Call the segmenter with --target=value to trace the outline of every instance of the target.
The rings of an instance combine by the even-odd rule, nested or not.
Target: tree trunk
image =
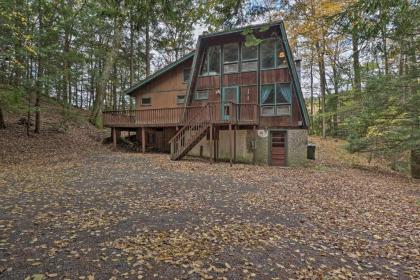
[[[118,49],[119,49],[123,35],[122,24],[120,19],[115,19],[114,33],[113,40],[111,48],[107,53],[105,64],[103,68],[102,72],[96,82],[96,97],[94,101],[93,107],[90,119],[90,122],[99,128],[103,128],[102,117],[102,111],[104,98],[105,94],[105,90],[110,77],[111,72],[116,58]]]
[[[112,86],[111,84],[112,92],[112,107],[114,111],[118,110],[119,104],[118,105],[117,88],[116,84],[117,78],[117,68],[115,62],[113,67],[112,82]]]
[[[388,56],[387,44],[386,39],[386,31],[384,29],[386,28],[383,28],[381,33],[382,37],[383,48],[384,62],[385,75],[388,75],[389,73]]]
[[[39,53],[38,56],[38,60],[37,77],[36,81],[35,100],[35,105],[34,103],[35,111],[35,127],[34,132],[38,134],[40,133],[41,122],[40,103],[41,96],[43,88],[43,80],[42,82],[43,74],[43,59]],[[39,32],[42,36],[43,32],[43,25],[42,16],[43,18],[41,7],[39,7]],[[41,40],[39,43],[39,47],[43,47],[44,43],[41,38]]]
[[[361,91],[361,75],[360,62],[358,45],[359,43],[359,39],[358,35],[355,30],[352,33],[352,41],[353,61],[354,81],[354,87],[353,89],[358,93],[362,92]]]
[[[313,69],[313,61],[314,63],[313,54],[313,50],[311,50],[310,70],[310,108],[311,118],[311,122],[313,125],[314,109],[314,86]]]
[[[323,46],[321,47],[319,41],[318,43],[317,41],[316,46],[318,53],[318,58],[320,77],[320,89],[321,93],[322,121],[322,137],[326,139],[326,119],[325,112],[326,114],[325,101],[326,83],[324,54],[324,50]]]
[[[130,43],[129,41],[130,46],[130,50],[129,67],[129,82],[130,88],[133,84],[134,78],[134,62],[133,64],[134,58],[133,56],[134,52],[134,25],[132,20],[130,20]]]
[[[338,124],[338,101],[339,81],[339,77],[337,67],[338,54],[338,50],[334,52],[333,65],[332,63],[333,77],[334,91],[333,104],[334,108],[333,123],[332,128],[333,126],[332,136],[337,136]]]
[[[0,129],[5,129],[6,127],[4,117],[2,108],[0,106]]]
[[[148,22],[146,26],[145,43],[145,53],[146,71],[146,77],[150,75],[150,43],[149,24]]]
[[[35,99],[35,105],[34,103],[35,111],[35,127],[34,132],[38,134],[40,133],[41,121],[40,107],[40,103],[42,87],[41,82],[37,83]]]

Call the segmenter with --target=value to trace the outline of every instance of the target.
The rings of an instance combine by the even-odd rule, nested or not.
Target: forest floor
[[[380,162],[374,167],[363,159],[345,154],[340,141],[313,139],[317,145],[319,159],[299,168],[281,168],[237,164],[231,167],[226,163],[212,164],[206,161],[191,159],[175,162],[170,161],[168,155],[131,153],[123,150],[113,151],[98,141],[103,135],[85,123],[58,132],[52,120],[51,126],[46,125],[40,135],[27,139],[21,126],[11,124],[6,131],[0,131],[0,279],[256,279],[420,279],[420,191],[419,182],[381,168]]]

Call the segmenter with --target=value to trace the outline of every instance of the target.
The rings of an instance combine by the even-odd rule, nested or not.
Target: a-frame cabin
[[[113,128],[114,143],[120,130],[136,130],[144,152],[148,148],[171,153],[171,159],[178,160],[186,155],[206,157],[216,161],[225,160],[286,166],[298,164],[306,160],[307,132],[309,121],[300,85],[299,73],[288,42],[283,22],[245,27],[228,31],[209,34],[199,36],[195,52],[189,54],[160,70],[125,92],[136,98],[136,110],[104,112],[104,122],[106,126]],[[246,43],[246,35],[252,33],[255,37],[252,44]]]

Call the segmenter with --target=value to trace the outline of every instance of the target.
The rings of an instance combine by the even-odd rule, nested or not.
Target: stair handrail
[[[201,110],[197,112],[183,124],[183,127],[167,142],[170,143],[178,136],[178,135],[182,133],[182,131],[186,129],[186,127],[190,125],[195,121],[197,122],[197,119],[200,114],[203,114],[203,112],[208,113],[207,111],[209,107],[208,108],[208,104],[207,103],[202,106],[203,109],[206,108],[207,110]],[[205,118],[199,118],[200,121],[205,120]],[[207,113],[206,115],[208,115]]]

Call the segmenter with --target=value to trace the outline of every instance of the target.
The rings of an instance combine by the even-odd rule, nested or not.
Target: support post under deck
[[[236,144],[237,132],[236,134],[237,125],[234,126],[233,139],[233,162],[236,163]]]
[[[229,135],[230,137],[229,142],[230,158],[230,166],[232,166],[233,154],[233,135],[232,126],[233,125],[229,124]]]
[[[209,142],[210,146],[210,161],[214,162],[214,142],[213,135],[214,137],[213,132],[213,125],[210,125],[210,144]]]
[[[113,148],[116,149],[117,145],[117,139],[116,139],[117,137],[116,132],[116,128],[113,127],[112,130],[112,136]]]
[[[145,131],[145,127],[142,127],[142,153],[145,153],[146,151],[146,142]]]

